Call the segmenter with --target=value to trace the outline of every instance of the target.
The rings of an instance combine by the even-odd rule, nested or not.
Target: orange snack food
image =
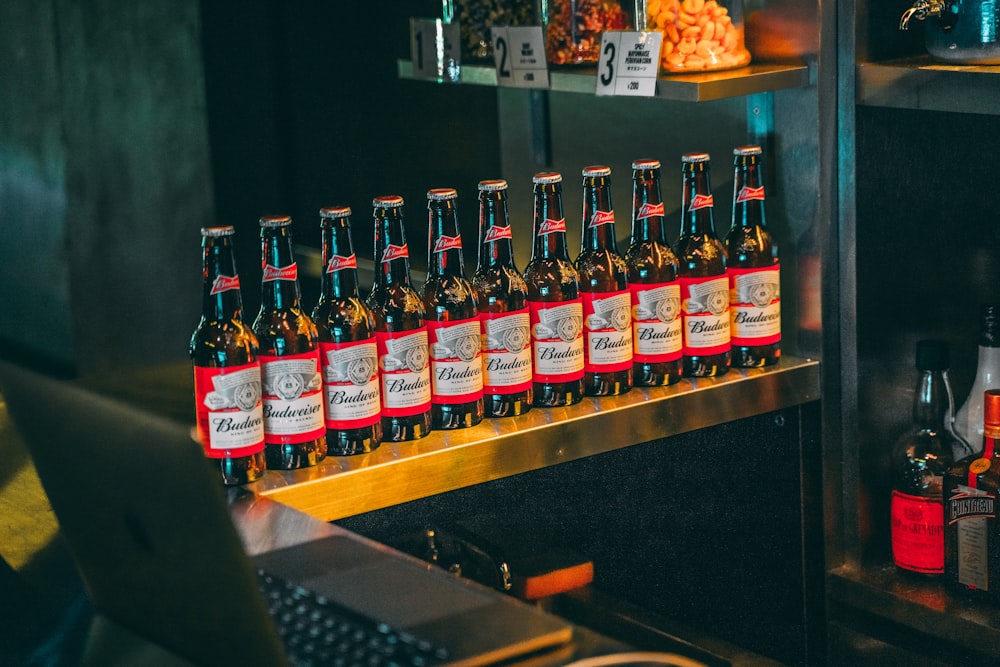
[[[693,72],[726,69],[744,66],[751,61],[751,55],[745,46],[741,0],[647,0],[647,30],[661,30],[664,36],[661,57],[661,69],[673,73]]]

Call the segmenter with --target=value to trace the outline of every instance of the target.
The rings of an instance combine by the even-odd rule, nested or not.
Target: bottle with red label
[[[477,294],[483,350],[485,417],[517,416],[530,410],[532,399],[532,354],[530,342],[530,319],[527,303],[527,284],[514,263],[512,237],[507,204],[507,182],[503,180],[484,180],[479,183],[479,253],[473,284]]]
[[[260,345],[259,356],[262,372],[263,408],[267,465],[269,469],[294,469],[314,465],[325,457],[327,453],[318,336],[314,323],[302,308],[296,261],[293,252],[290,216],[264,216],[259,219],[262,250],[262,285],[261,308],[252,326]]]
[[[944,543],[944,477],[953,461],[952,449],[955,438],[952,430],[953,398],[948,377],[949,349],[944,342],[921,340],[916,345],[916,365],[919,375],[914,394],[912,424],[894,445],[892,457],[893,483],[891,502],[891,540],[894,564],[900,569],[927,575],[941,575],[944,571],[945,560]]]
[[[427,191],[429,228],[428,271],[422,294],[425,307],[430,360],[432,429],[453,429],[474,426],[482,420],[484,413],[483,390],[483,372],[479,317],[474,289],[465,277],[462,244],[457,217],[457,191],[452,188],[438,188]]]
[[[383,440],[404,441],[423,438],[431,431],[431,387],[427,331],[422,300],[411,284],[408,246],[405,235],[402,197],[394,195],[376,197],[373,201],[375,234],[374,257],[376,262],[374,283],[366,303],[376,314],[376,335],[381,383]]]
[[[713,213],[714,204],[710,180],[710,156],[706,153],[693,153],[682,156],[682,222],[676,250],[679,266],[678,274],[681,291],[681,307],[683,331],[682,372],[685,377],[704,377],[721,375],[729,370],[731,358],[729,288],[725,246],[716,234]]]
[[[377,327],[376,314],[360,299],[356,256],[353,247],[350,206],[321,208],[322,256],[321,294],[312,315],[318,330],[324,393],[326,438],[330,455],[350,455],[370,452],[378,447],[382,440],[381,403],[378,370],[378,355],[375,334]]]
[[[766,226],[765,213],[765,191],[760,146],[743,146],[734,149],[734,188],[732,214],[732,225],[725,240],[728,262],[727,267],[730,288],[732,366],[742,368],[775,365],[780,357],[781,326],[779,264],[778,248]]]
[[[533,405],[539,407],[567,406],[579,402],[583,396],[584,354],[583,323],[583,308],[578,273],[569,258],[566,237],[566,223],[563,211],[560,174],[553,172],[534,174],[534,235],[532,255],[524,274],[527,287],[533,367]]]
[[[628,284],[631,297],[634,348],[633,353],[633,381],[636,386],[659,386],[673,384],[681,380],[682,332],[680,286],[677,276],[678,261],[665,237],[664,212],[660,183],[660,162],[656,160],[635,160],[633,164],[633,198],[631,243],[625,254]]]
[[[198,437],[208,458],[219,467],[224,484],[231,485],[250,483],[262,477],[266,469],[260,363],[258,359],[258,341],[252,330],[243,320],[243,307],[238,273],[235,264],[233,245],[234,230],[232,226],[202,228],[203,266],[203,313],[190,341],[189,354],[194,366],[194,386]]]
[[[624,259],[618,254],[615,235],[615,220],[611,192],[611,169],[606,166],[591,166],[583,169],[583,202],[581,251],[575,263],[578,272],[583,308],[583,324],[585,347],[584,393],[590,396],[619,395],[632,389],[633,339],[631,316],[631,298],[627,284],[627,269]]]

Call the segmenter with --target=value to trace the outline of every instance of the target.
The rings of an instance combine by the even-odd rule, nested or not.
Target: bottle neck
[[[261,307],[265,310],[278,310],[299,307],[301,297],[297,272],[297,265],[294,258],[289,227],[274,227],[272,228],[262,228],[261,238],[262,242],[262,286]]]
[[[241,319],[243,309],[239,278],[236,268],[231,237],[210,238],[206,237],[203,242],[203,316],[206,320],[215,321]]]
[[[614,225],[614,213],[611,197],[610,183],[608,177],[587,177],[584,182],[583,191],[583,229],[581,251],[594,250],[617,252]]]
[[[479,249],[477,263],[477,269],[483,269],[501,266],[514,267],[512,240],[506,196],[503,192],[481,192],[480,197],[479,220]]]
[[[375,210],[375,227],[376,231],[374,247],[375,260],[377,263],[374,281],[376,289],[383,289],[390,283],[410,287],[410,272],[409,253],[404,230],[402,212],[399,207]]]
[[[683,209],[681,235],[716,237],[713,213],[714,204],[707,163],[691,163],[684,166],[682,199],[683,203]]]
[[[536,184],[534,192],[534,235],[532,255],[532,259],[558,259],[569,261],[561,193],[561,186],[557,184]]]
[[[631,233],[633,242],[652,242],[666,245],[663,223],[664,216],[659,176],[657,170],[637,170],[634,175],[633,182],[633,216]]]
[[[954,411],[954,402],[947,371],[933,371],[925,370],[921,372],[916,389],[913,410],[914,423],[923,429],[951,433],[951,427]]]
[[[458,228],[457,213],[454,199],[430,201],[429,208],[428,276],[441,277],[464,276],[464,263],[460,233]]]
[[[349,221],[347,218],[325,219],[322,230],[322,251],[323,271],[321,277],[321,298],[328,300],[358,297],[358,280],[356,256],[354,251]]]
[[[766,227],[764,204],[765,196],[763,180],[757,155],[746,155],[738,158],[735,168],[734,181],[733,226],[747,228]]]

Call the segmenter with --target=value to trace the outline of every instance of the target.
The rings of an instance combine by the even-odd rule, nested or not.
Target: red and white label
[[[736,203],[741,203],[752,200],[765,201],[765,192],[763,186],[755,188],[744,186],[737,193]]]
[[[198,435],[206,455],[211,458],[225,458],[249,456],[264,449],[264,429],[262,407],[261,373],[260,364],[256,363],[222,368],[194,367],[194,383]]]
[[[633,363],[633,337],[631,325],[631,297],[628,289],[615,292],[583,292],[582,297],[586,345],[585,350],[585,371],[590,373],[613,372],[628,370]]]
[[[944,572],[944,515],[943,502],[939,499],[910,495],[894,490],[892,494],[891,507],[891,538],[893,558],[896,565],[907,570],[930,574],[939,574]]]
[[[376,332],[376,338],[381,376],[382,414],[389,417],[411,416],[421,414],[430,410],[431,394],[431,384],[428,360],[428,338],[426,326],[418,329],[392,333]]]
[[[322,387],[319,349],[311,352],[284,356],[259,355],[263,378],[263,412],[266,443],[280,445],[307,442],[325,436]]]
[[[334,273],[341,270],[348,269],[357,269],[357,264],[356,255],[353,254],[347,257],[338,255],[332,256],[328,262],[325,271],[328,273]]]
[[[324,391],[326,410],[326,428],[330,430],[346,430],[371,426],[381,419],[381,398],[378,374],[378,354],[376,342],[373,338],[368,340],[341,343],[321,342],[320,347],[322,362]]]
[[[565,218],[557,220],[547,219],[546,217],[540,224],[538,230],[538,235],[545,235],[560,232],[566,232],[566,223]]]
[[[283,281],[293,281],[297,280],[297,262],[284,267],[278,267],[271,265],[265,265],[263,269],[262,282]]]
[[[679,282],[653,284],[630,284],[634,345],[633,358],[636,363],[660,363],[674,361],[680,358],[682,353],[683,334],[681,312],[681,292]]]
[[[232,276],[218,275],[213,282],[210,294],[214,295],[226,291],[240,288],[239,276]]]
[[[664,203],[661,202],[657,204],[643,203],[636,215],[636,219],[639,220],[645,219],[657,216],[664,216]]]
[[[714,277],[680,278],[683,331],[683,355],[696,356],[721,354],[731,350],[730,335],[730,323],[728,278],[724,275]]]
[[[729,268],[731,323],[731,341],[733,346],[753,346],[768,345],[779,342],[781,337],[780,289],[779,265],[764,268],[748,269]]]
[[[402,258],[408,258],[408,245],[399,246],[390,244],[386,248],[380,261],[383,263]]]
[[[593,213],[588,225],[589,228],[595,228],[602,225],[610,224],[614,224],[615,220],[614,213],[613,211],[602,211],[598,210]]]
[[[714,202],[713,195],[696,194],[691,201],[688,210],[692,211],[704,208],[714,207]]]
[[[540,383],[576,381],[583,377],[584,367],[583,310],[582,298],[561,302],[528,302],[529,310],[533,356],[533,381]]]
[[[528,308],[515,311],[502,313],[480,313],[481,329],[483,348],[484,392],[488,394],[507,394],[523,392],[531,388],[532,380],[532,354],[530,342],[530,318]]]
[[[499,226],[495,225],[488,228],[482,242],[487,243],[504,239],[512,239],[512,232],[510,226]]]
[[[431,385],[431,402],[441,404],[455,404],[466,403],[480,399],[483,392],[483,373],[479,317],[446,322],[427,321],[427,331],[429,342]]]
[[[433,247],[433,253],[440,253],[448,250],[457,249],[461,250],[462,246],[461,235],[451,236],[442,235],[437,238]]]

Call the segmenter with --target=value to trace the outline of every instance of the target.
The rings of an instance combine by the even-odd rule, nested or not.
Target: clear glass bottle
[[[990,304],[982,306],[981,315],[981,322],[976,373],[972,388],[956,414],[955,429],[963,441],[960,450],[955,452],[956,459],[978,452],[982,444],[983,423],[983,398],[985,390],[1000,388],[1000,306]]]

